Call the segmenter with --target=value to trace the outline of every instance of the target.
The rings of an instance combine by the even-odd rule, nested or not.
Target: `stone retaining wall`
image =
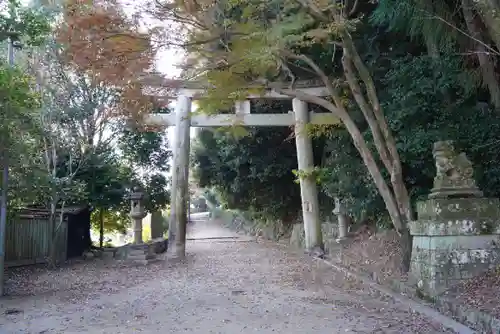
[[[322,225],[323,240],[326,252],[333,250],[338,243],[336,241],[338,234],[338,224],[331,222],[323,222]],[[303,223],[293,224],[290,240],[290,245],[297,249],[305,249],[305,235]]]
[[[244,233],[249,235],[262,237],[268,240],[278,241],[279,240],[287,240],[294,248],[301,249],[305,247],[303,223],[297,223],[290,226],[285,226],[278,222],[268,223],[256,222],[245,218],[242,214],[235,211],[216,209],[212,211],[212,218],[220,220],[223,225],[235,231]],[[337,245],[336,240],[338,236],[338,224],[331,222],[325,222],[322,224],[323,240],[326,251],[332,249]]]
[[[235,211],[216,209],[212,211],[212,218],[217,219],[226,227],[227,227],[234,231],[241,232],[253,236],[259,236],[265,239],[276,241],[290,238],[291,227],[285,226],[279,222],[265,223],[248,219],[244,217],[242,213]]]

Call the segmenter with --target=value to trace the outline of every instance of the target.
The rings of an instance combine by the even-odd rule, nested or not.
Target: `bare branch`
[[[343,120],[347,115],[344,109],[338,108],[332,103],[325,99],[314,95],[312,95],[296,89],[283,88],[280,84],[276,83],[269,83],[268,87],[272,89],[278,93],[292,97],[297,98],[306,102],[315,104],[324,108],[331,112],[340,119]]]
[[[308,0],[296,0],[296,2],[300,4],[304,9],[308,11],[308,12],[311,16],[316,18],[321,21],[326,22],[330,20],[326,15],[324,15],[320,8],[318,8],[315,4]]]
[[[436,19],[440,21],[449,26],[463,35],[467,37],[486,48],[487,49],[492,53],[498,56],[500,56],[500,52],[496,50],[492,47],[480,39],[473,36],[462,29],[461,29],[452,23],[447,21],[443,18],[436,15],[433,15],[422,10],[424,12],[429,15],[431,19]]]
[[[350,18],[355,15],[358,9],[359,5],[359,0],[355,0],[355,1],[349,12],[346,17],[349,18]]]
[[[304,62],[317,74],[327,89],[333,99],[335,103],[337,108],[339,108],[343,105],[337,88],[332,84],[332,82],[321,68],[309,57],[303,54],[299,55],[289,51],[285,50],[282,51],[285,56],[291,59],[299,60]]]
[[[345,75],[353,96],[356,102],[360,108],[369,126],[373,136],[375,145],[382,161],[387,170],[391,171],[394,167],[392,162],[382,134],[378,123],[370,106],[364,97],[362,89],[358,82],[355,72],[352,65],[352,61],[348,50],[344,48],[344,53],[342,59],[343,66]]]

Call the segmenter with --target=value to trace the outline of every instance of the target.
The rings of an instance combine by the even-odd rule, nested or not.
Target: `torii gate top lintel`
[[[140,79],[141,83],[147,86],[159,88],[163,87],[173,90],[173,96],[187,96],[193,99],[198,99],[202,98],[210,84],[201,81],[189,80],[182,80],[176,79],[170,80],[165,78],[158,74],[154,74]],[[316,96],[327,96],[328,92],[323,83],[317,80],[301,80],[294,83],[294,88],[305,93]],[[290,95],[279,94],[274,88],[267,88],[264,95],[249,95],[248,98],[251,99],[263,98],[270,99],[291,99]],[[274,87],[289,88],[288,84],[274,82],[268,86]],[[247,88],[260,88],[264,85],[261,83],[257,83],[253,84],[249,84]]]
[[[191,126],[200,127],[211,127],[236,125],[253,126],[290,126],[295,124],[296,118],[293,110],[287,113],[277,114],[250,114],[250,100],[259,98],[270,99],[292,99],[291,96],[281,94],[272,89],[268,89],[263,95],[249,95],[246,100],[235,102],[235,114],[203,115],[189,115]],[[145,120],[147,124],[157,126],[174,126],[178,121],[176,115],[184,103],[179,100],[187,98],[192,101],[203,97],[208,85],[199,81],[167,80],[156,75],[142,79],[143,83],[150,86],[172,88],[177,98],[177,103],[176,112],[172,114],[151,114],[147,116]],[[316,96],[324,96],[328,95],[327,89],[315,80],[298,81],[294,88],[308,94]],[[312,124],[334,124],[338,123],[338,119],[331,113],[309,113],[308,122]],[[282,88],[288,88],[285,84],[281,84]],[[249,84],[249,89],[253,86]],[[190,105],[187,109],[191,110]]]

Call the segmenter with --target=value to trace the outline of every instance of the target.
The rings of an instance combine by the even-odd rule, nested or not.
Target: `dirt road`
[[[188,257],[184,262],[172,263],[167,260],[134,270],[134,275],[129,274],[126,267],[107,268],[95,277],[94,290],[74,292],[78,283],[52,282],[52,284],[66,284],[66,288],[42,296],[14,297],[2,300],[0,308],[0,333],[104,333],[108,334],[129,333],[228,333],[285,333],[289,334],[340,333],[450,333],[430,319],[410,311],[407,306],[372,290],[360,283],[346,280],[344,276],[328,267],[272,244],[259,243],[199,219],[190,228],[190,239],[209,238],[188,241]],[[7,309],[20,311],[16,314],[2,315]],[[116,284],[117,288],[101,289],[106,283],[108,287]],[[52,279],[64,278],[63,274]],[[103,276],[115,278],[105,280]]]

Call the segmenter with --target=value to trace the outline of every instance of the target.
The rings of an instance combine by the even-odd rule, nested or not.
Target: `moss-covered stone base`
[[[500,264],[500,202],[496,199],[478,198],[452,199],[433,199],[418,203],[417,208],[418,220],[410,223],[410,231],[413,236],[413,245],[410,274],[422,291],[432,296],[440,293],[463,280],[469,279]]]

